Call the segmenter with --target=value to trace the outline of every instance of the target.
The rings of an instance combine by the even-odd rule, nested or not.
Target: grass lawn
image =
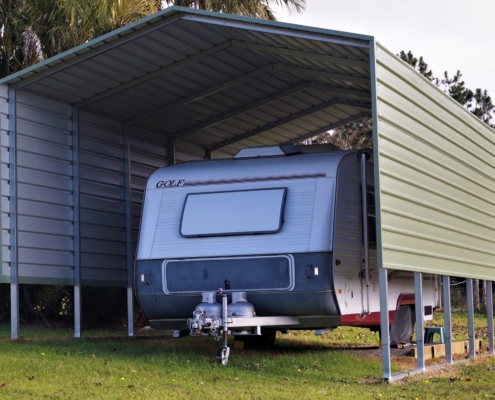
[[[310,331],[293,331],[286,335],[279,335],[274,348],[265,351],[232,349],[228,366],[224,367],[215,362],[215,352],[218,345],[209,337],[175,339],[159,332],[144,333],[142,337],[127,338],[124,331],[93,331],[83,332],[92,339],[71,339],[72,330],[21,327],[22,338],[14,342],[9,339],[9,326],[0,326],[0,398],[51,399],[55,398],[68,399],[195,399],[296,399],[301,398],[404,399],[495,399],[495,357],[483,357],[467,363],[444,367],[436,371],[414,376],[395,384],[384,383],[381,379],[381,361],[379,357],[366,355],[366,351],[341,348],[371,348],[378,345],[378,336],[364,329],[339,328],[323,337],[317,337]],[[454,315],[459,335],[465,335],[466,316]],[[394,367],[398,372],[415,363],[414,359],[394,360]],[[478,334],[483,334],[483,316],[477,319]],[[442,324],[439,314],[433,324]]]

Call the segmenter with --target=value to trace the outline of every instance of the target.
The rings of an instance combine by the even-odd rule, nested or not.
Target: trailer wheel
[[[221,346],[217,351],[216,358],[217,362],[221,363],[224,366],[226,366],[228,362],[229,352],[230,354],[230,348],[227,346]]]

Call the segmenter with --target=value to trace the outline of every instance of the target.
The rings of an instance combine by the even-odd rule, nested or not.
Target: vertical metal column
[[[371,92],[372,114],[373,140],[374,176],[375,194],[376,221],[377,257],[377,262],[379,281],[380,321],[382,352],[382,358],[383,378],[388,380],[392,377],[390,351],[390,333],[389,328],[390,324],[388,306],[388,273],[387,269],[383,268],[383,247],[382,242],[381,219],[380,177],[379,137],[378,132],[379,123],[377,105],[378,105],[377,94],[377,80],[376,69],[377,65],[376,54],[376,43],[374,37],[370,41],[370,70]]]
[[[415,302],[416,326],[417,347],[418,355],[418,370],[425,371],[424,342],[424,315],[423,292],[423,286],[422,288],[423,274],[420,272],[414,272],[414,280]]]
[[[205,153],[205,159],[209,159],[208,160],[212,159],[212,153],[210,149],[208,148],[206,148]]]
[[[492,281],[487,281],[486,287],[487,291],[487,308],[488,330],[489,350],[489,354],[494,355],[494,329],[493,298],[493,292]]]
[[[443,275],[443,291],[444,315],[444,320],[446,355],[446,363],[453,363],[452,350],[452,332],[451,309],[450,282],[450,277]]]
[[[73,182],[73,225],[74,259],[74,337],[81,338],[82,326],[81,276],[81,263],[80,240],[80,193],[79,170],[79,110],[73,106],[72,111],[72,148]]]
[[[367,301],[366,310],[363,310],[363,312],[370,313],[369,285],[369,249],[368,226],[368,213],[367,190],[367,161],[368,155],[362,152],[360,161],[361,163],[361,175],[362,219],[363,230],[364,252],[365,274],[366,297]]]
[[[438,299],[439,299],[438,303],[438,307],[441,308],[442,308],[442,298],[443,290],[442,292],[443,285],[442,281],[443,277],[442,275],[438,276],[440,277],[438,283],[439,296]]]
[[[19,281],[18,258],[18,227],[17,204],[17,124],[16,93],[14,89],[9,88],[9,100],[8,104],[9,114],[9,179],[10,183],[9,187],[10,205],[10,270],[11,322],[11,338],[16,340],[19,336]]]
[[[474,307],[473,284],[473,279],[466,279],[467,309],[468,307],[468,327],[469,349],[469,354],[471,358],[475,358],[475,339],[474,316]]]
[[[175,139],[173,137],[169,137],[168,148],[169,146],[169,165],[175,165],[176,163]]]
[[[380,310],[380,324],[381,334],[382,356],[383,379],[389,380],[392,376],[391,369],[390,346],[389,318],[388,305],[388,278],[387,269],[382,268],[378,268],[379,286]]]
[[[134,336],[134,301],[133,278],[133,265],[132,242],[132,199],[131,192],[132,188],[131,183],[131,166],[130,149],[129,126],[125,123],[123,127],[124,141],[124,156],[125,190],[126,229],[126,258],[127,280],[127,300],[128,322],[128,336]]]

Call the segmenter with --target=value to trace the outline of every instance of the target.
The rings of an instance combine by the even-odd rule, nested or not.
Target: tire
[[[221,365],[226,366],[227,365],[230,351],[230,348],[227,346],[221,346],[217,351],[216,358],[217,362],[223,364]]]

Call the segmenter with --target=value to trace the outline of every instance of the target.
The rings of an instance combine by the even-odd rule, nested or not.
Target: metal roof
[[[374,42],[372,37],[178,7],[171,7],[160,12],[112,32],[1,80],[16,89],[28,91],[119,120],[129,125],[137,125],[200,145],[211,151],[220,150],[229,155],[245,147],[296,142],[371,113],[370,44]]]

